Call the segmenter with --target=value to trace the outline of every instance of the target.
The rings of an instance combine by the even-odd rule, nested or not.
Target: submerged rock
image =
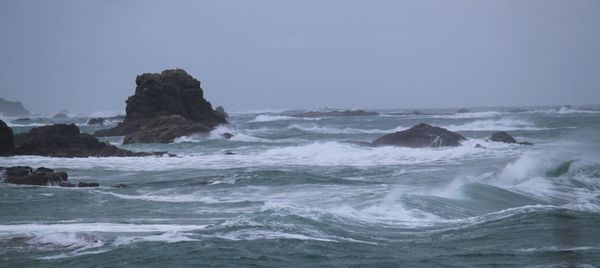
[[[124,121],[118,124],[115,128],[97,131],[95,136],[128,136],[123,140],[127,143],[151,142],[166,143],[172,142],[176,137],[189,135],[200,132],[206,132],[210,131],[220,124],[227,123],[224,109],[217,111],[213,110],[211,103],[204,99],[200,82],[181,69],[166,70],[159,74],[157,73],[152,74],[148,73],[137,76],[135,94],[127,99],[126,115]]]
[[[68,181],[68,175],[64,172],[55,172],[52,169],[41,167],[35,170],[28,166],[16,166],[5,168],[0,166],[0,181],[3,183],[7,183],[21,185],[51,186],[70,187],[75,187],[76,185]],[[91,183],[79,182],[76,187],[98,187],[100,184],[93,182]]]
[[[15,136],[15,148],[4,155],[37,155],[55,157],[87,157],[94,156],[98,157],[117,156],[138,156],[161,155],[165,152],[145,153],[147,152],[133,152],[119,148],[113,145],[99,141],[96,137],[86,133],[81,133],[78,127],[72,124],[59,124],[55,125],[44,126],[31,129],[29,132],[21,134]]]
[[[491,135],[490,140],[494,142],[501,142],[511,144],[531,145],[533,145],[533,143],[527,142],[519,142],[511,136],[511,135],[504,131],[498,131],[500,132],[496,132]]]
[[[422,123],[405,130],[390,134],[385,135],[372,142],[372,144],[378,146],[391,145],[416,148],[429,147],[460,146],[462,141],[467,139],[460,134],[455,133],[443,128],[431,126],[427,124]]]
[[[1,155],[10,151],[14,148],[14,138],[12,129],[6,125],[4,121],[0,120],[0,155]]]
[[[11,117],[23,116],[27,116],[31,113],[26,109],[25,108],[21,102],[15,101],[9,101],[2,98],[0,98],[0,114]]]
[[[371,112],[363,110],[346,110],[344,111],[328,111],[324,112],[318,111],[312,111],[293,115],[291,116],[298,117],[334,117],[355,116],[376,116],[380,114],[376,112]]]
[[[98,118],[90,118],[87,123],[87,125],[104,125],[105,121],[106,121],[105,119],[101,117],[96,117]]]

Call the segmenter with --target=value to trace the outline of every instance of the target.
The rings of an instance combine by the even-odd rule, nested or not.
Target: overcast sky
[[[600,103],[600,0],[480,1],[377,1],[373,0],[355,1],[276,1],[131,1],[109,0],[88,1],[0,0],[0,97],[22,101],[30,111],[51,114],[65,107],[72,112],[123,111],[126,97],[134,93],[136,75],[171,68],[182,68],[201,81],[207,100],[233,111],[262,109],[337,107],[344,108],[428,108],[512,105],[587,104]]]

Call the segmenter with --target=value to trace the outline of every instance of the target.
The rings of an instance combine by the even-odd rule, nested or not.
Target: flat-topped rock
[[[385,135],[372,142],[373,145],[380,146],[390,145],[415,148],[432,147],[459,146],[466,138],[461,135],[440,127],[436,127],[422,123],[405,130]]]
[[[162,143],[171,142],[177,137],[191,134],[190,131],[203,132],[210,131],[220,124],[227,123],[224,109],[213,110],[211,103],[203,97],[203,91],[198,81],[181,69],[166,70],[161,73],[148,73],[137,76],[135,94],[129,97],[126,102],[126,114],[123,122],[119,123],[115,128],[97,131],[95,136],[127,136],[124,140],[128,143],[144,142],[149,143],[153,142]],[[160,123],[168,123],[170,127],[166,127]],[[169,118],[175,122],[167,122]]]

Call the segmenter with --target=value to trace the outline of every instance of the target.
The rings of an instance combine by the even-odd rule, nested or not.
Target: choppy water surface
[[[538,109],[516,113],[504,112],[500,109],[484,109],[465,114],[408,116],[388,115],[395,111],[385,111],[379,116],[299,119],[284,113],[240,113],[232,115],[230,126],[223,126],[207,136],[180,137],[174,144],[126,145],[131,150],[164,150],[175,153],[177,157],[110,158],[78,158],[16,157],[0,158],[0,166],[24,165],[48,167],[68,172],[72,180],[97,181],[104,187],[93,189],[0,185],[0,266],[5,267],[110,267],[126,265],[144,267],[197,266],[291,266],[406,266],[410,267],[455,266],[600,266],[600,112],[566,109]],[[384,134],[405,129],[422,121],[456,131],[471,139],[458,148],[418,149],[387,147],[372,148],[363,144]],[[519,140],[534,142],[535,146],[509,145],[485,141],[491,132],[505,129]],[[85,119],[76,119],[83,131],[92,132],[100,128],[84,126]],[[11,124],[16,132],[26,131],[32,126]],[[218,133],[235,133],[231,140],[221,140]],[[109,186],[120,183],[128,184],[130,188],[116,189]],[[105,139],[118,145],[121,137]]]

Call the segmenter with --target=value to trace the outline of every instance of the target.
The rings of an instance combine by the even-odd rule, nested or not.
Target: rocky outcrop
[[[10,117],[26,116],[30,115],[30,112],[26,109],[25,108],[21,102],[15,101],[16,102],[6,100],[2,98],[0,98],[0,114]]]
[[[68,174],[65,172],[55,172],[52,169],[41,167],[35,170],[27,166],[15,166],[6,168],[0,166],[0,182],[21,185],[51,186],[72,187],[98,187],[100,184],[93,182],[89,183],[83,182],[79,182],[77,185],[68,181]]]
[[[104,125],[105,121],[106,121],[105,119],[101,117],[96,117],[98,118],[90,118],[87,123],[87,125]]]
[[[1,155],[10,151],[14,148],[14,138],[12,129],[6,125],[4,121],[0,120],[0,155]]]
[[[162,116],[149,120],[139,127],[138,130],[125,137],[123,141],[124,144],[137,143],[169,143],[178,137],[195,133],[203,132],[207,132],[213,129],[202,123],[187,120],[179,115],[173,115],[171,116]]]
[[[128,136],[124,139],[127,143],[142,142],[157,142],[161,143],[172,142],[175,137],[213,130],[219,124],[227,123],[224,110],[217,111],[213,110],[211,103],[204,99],[200,82],[181,69],[166,70],[159,74],[157,73],[152,74],[148,73],[136,77],[136,84],[135,95],[128,97],[125,119],[114,128],[99,131],[94,134],[98,136]],[[169,123],[167,128],[161,123]]]
[[[88,157],[92,156],[97,157],[120,156],[120,157],[133,156],[161,155],[165,152],[145,153],[147,152],[133,152],[119,148],[113,145],[99,141],[96,137],[86,133],[81,133],[78,127],[72,124],[59,124],[32,128],[28,133],[19,134],[14,137],[15,143],[15,148],[3,155],[35,155],[55,157]]]
[[[461,113],[470,113],[470,110],[466,109],[467,108],[464,108],[460,109],[456,112],[460,114]]]
[[[363,110],[346,110],[344,111],[327,111],[323,112],[319,111],[313,111],[296,114],[295,114],[291,116],[298,117],[337,117],[360,116],[376,116],[380,114],[376,112],[371,112]]]
[[[511,144],[531,145],[533,145],[533,143],[527,142],[519,142],[511,136],[511,135],[504,131],[498,131],[500,132],[496,132],[491,135],[490,140],[494,142],[501,142]]]
[[[455,133],[443,128],[431,126],[427,124],[422,123],[405,130],[390,134],[385,135],[372,142],[373,145],[380,146],[390,145],[415,148],[430,147],[457,146],[461,145],[461,141],[466,140],[462,135]]]

